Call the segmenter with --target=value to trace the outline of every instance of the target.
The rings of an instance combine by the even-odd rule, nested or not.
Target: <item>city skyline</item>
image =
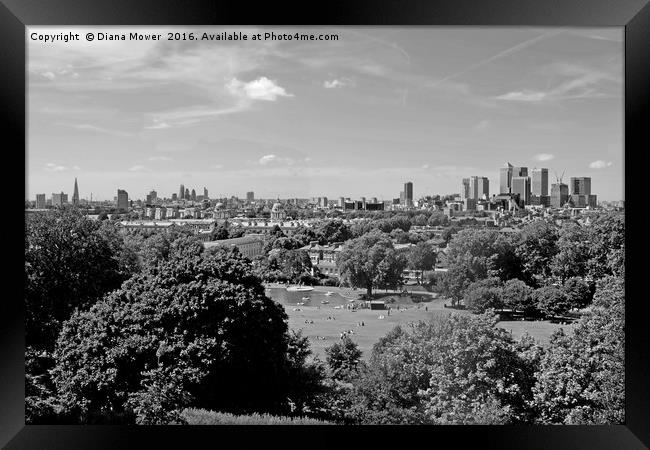
[[[80,197],[112,201],[118,186],[137,199],[153,189],[168,197],[183,183],[200,191],[205,186],[214,197],[244,196],[251,189],[258,198],[360,197],[396,198],[406,181],[413,181],[413,197],[459,193],[463,177],[488,177],[491,193],[497,193],[500,168],[508,161],[517,166],[549,168],[549,176],[566,171],[566,177],[592,177],[592,191],[605,201],[623,199],[623,28],[556,28],[328,27],[309,30],[339,34],[339,41],[317,42],[204,43],[200,42],[94,42],[45,43],[29,41],[27,185],[26,197],[33,200],[38,193],[72,192],[71,178],[80,179]],[[30,27],[30,31],[64,32],[72,28]],[[134,27],[129,30],[165,31],[154,27]],[[211,31],[236,30],[231,27],[209,27]],[[109,27],[87,27],[91,30],[121,30]],[[267,28],[290,32],[294,28]]]

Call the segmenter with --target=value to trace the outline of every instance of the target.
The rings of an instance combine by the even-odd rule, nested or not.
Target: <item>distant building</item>
[[[278,202],[276,202],[273,206],[271,210],[271,219],[274,220],[282,220],[286,218],[286,212],[282,204]]]
[[[328,204],[328,200],[327,197],[319,197],[318,200],[318,206],[322,208],[327,208]]]
[[[53,193],[52,196],[52,206],[55,207],[62,207],[68,203],[68,195],[62,192],[60,193]]]
[[[254,200],[254,192],[252,191],[250,191],[246,193],[246,198],[248,202],[253,202]]]
[[[263,254],[263,239],[258,235],[248,235],[243,237],[205,242],[203,244],[206,249],[215,247],[232,248],[237,248],[242,255],[249,258],[253,258]]]
[[[190,200],[191,198],[189,188],[185,188],[185,190],[184,197],[182,197],[186,200]]]
[[[79,196],[77,179],[75,176],[75,179],[73,191],[72,204],[75,205],[79,205]]]
[[[344,208],[345,204],[345,200],[344,197],[339,197],[338,203],[338,207],[343,208]]]
[[[181,200],[185,199],[185,192],[186,192],[183,184],[180,185],[179,196],[179,200]]]
[[[499,194],[507,194],[511,193],[511,183],[513,171],[513,166],[509,163],[507,163],[506,166],[500,169],[500,185]]]
[[[465,200],[463,199],[471,198],[470,189],[470,178],[463,178],[462,180],[461,195],[461,199]]]
[[[413,183],[409,181],[404,184],[404,205],[407,206],[412,206],[413,204]]]
[[[548,168],[533,168],[532,175],[531,194],[538,197],[543,196],[548,196]]]
[[[173,201],[177,201],[178,199],[178,194],[174,193],[173,193],[171,197],[172,202]]]
[[[191,195],[190,197],[192,201],[196,201],[197,199],[196,193],[195,189],[192,189],[191,191]]]
[[[562,208],[569,198],[569,189],[567,185],[562,183],[555,183],[551,185],[551,206],[555,208]]]
[[[207,188],[205,187],[204,186],[203,195],[203,200],[205,200],[209,199],[208,192]]]
[[[530,203],[530,192],[531,188],[530,183],[530,178],[527,176],[512,177],[512,193],[519,196],[519,205],[526,205]]]
[[[472,176],[469,180],[469,196],[466,198],[470,198],[474,200],[478,200],[484,197],[489,198],[489,181],[487,177]]]
[[[338,255],[342,250],[342,243],[335,243],[331,245],[321,245],[316,241],[311,241],[310,244],[299,249],[306,252],[309,256],[313,266],[320,271],[320,273],[328,276],[337,278],[341,275],[336,263]]]
[[[129,205],[128,198],[128,193],[124,190],[118,189],[117,194],[117,205],[116,205],[118,210],[128,210]]]
[[[591,177],[572,177],[570,180],[570,185],[571,195],[581,195],[586,196],[591,195]]]
[[[154,215],[154,219],[157,220],[165,220],[167,217],[167,208],[163,207],[158,207],[160,208],[156,208]]]
[[[36,209],[45,209],[47,204],[46,201],[46,194],[36,194]]]

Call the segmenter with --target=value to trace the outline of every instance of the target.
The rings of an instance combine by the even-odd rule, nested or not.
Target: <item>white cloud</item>
[[[265,77],[260,77],[259,79],[251,81],[247,83],[241,81],[236,78],[232,78],[226,86],[230,93],[237,96],[248,98],[254,100],[275,101],[279,96],[292,97],[293,95],[286,92],[286,90],[278,85],[272,80]]]
[[[291,158],[287,157],[280,157],[273,154],[268,154],[270,155],[265,155],[261,157],[258,161],[259,165],[280,164],[293,165],[295,161]]]
[[[594,161],[589,164],[589,168],[596,169],[601,169],[612,166],[614,164],[610,161],[607,162],[602,160],[596,160],[598,161]]]
[[[323,87],[327,89],[340,88],[347,86],[349,86],[353,84],[351,79],[347,78],[342,78],[338,79],[334,79],[330,81],[324,81]]]
[[[549,161],[555,158],[555,157],[553,154],[541,153],[536,155],[532,158],[535,159],[537,161]]]
[[[221,164],[217,164],[213,166],[214,168],[218,169],[222,169],[224,166]]]
[[[55,164],[53,163],[46,163],[45,166],[45,170],[52,172],[59,172],[68,170],[68,168],[64,166]]]
[[[170,157],[166,156],[153,156],[148,158],[149,161],[170,161],[174,160]]]
[[[546,98],[547,94],[543,92],[525,91],[513,91],[496,97],[496,99],[511,101],[535,102],[543,100]]]
[[[428,169],[430,167],[429,164],[425,164],[420,167],[423,169]]]
[[[129,171],[134,172],[141,172],[148,171],[150,170],[146,167],[142,165],[135,165],[128,169]]]
[[[55,74],[50,71],[47,71],[41,74],[41,75],[46,78],[50,80],[53,80],[55,78]]]
[[[78,171],[82,169],[78,166],[76,165],[71,168],[76,171]]]

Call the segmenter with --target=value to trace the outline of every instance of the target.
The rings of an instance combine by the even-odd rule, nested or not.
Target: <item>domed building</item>
[[[215,205],[214,210],[214,216],[213,214],[214,219],[226,219],[230,217],[230,211],[226,209],[226,205],[221,202],[219,202]]]
[[[273,206],[271,210],[271,220],[283,220],[285,219],[287,215],[283,205],[281,203],[277,202],[273,205]]]

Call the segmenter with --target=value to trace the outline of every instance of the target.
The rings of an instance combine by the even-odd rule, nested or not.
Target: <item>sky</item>
[[[29,27],[27,31],[28,71],[27,199],[34,199],[37,193],[72,192],[76,176],[81,198],[112,199],[120,187],[133,199],[144,198],[151,189],[163,198],[178,192],[180,183],[202,195],[205,186],[211,198],[240,196],[254,190],[256,198],[360,197],[397,198],[406,181],[413,181],[414,196],[459,193],[463,177],[484,176],[490,179],[490,194],[498,193],[499,168],[506,165],[549,168],[549,184],[564,173],[564,182],[575,176],[592,177],[592,191],[601,200],[624,200],[623,28],[441,27],[240,27]],[[255,33],[337,34],[338,41],[250,40]],[[168,41],[168,32],[196,35],[241,32],[248,36],[248,41]],[[31,40],[31,34],[79,33],[80,42]],[[126,41],[85,40],[87,32],[128,35]],[[129,32],[163,35],[160,41],[128,41]]]

